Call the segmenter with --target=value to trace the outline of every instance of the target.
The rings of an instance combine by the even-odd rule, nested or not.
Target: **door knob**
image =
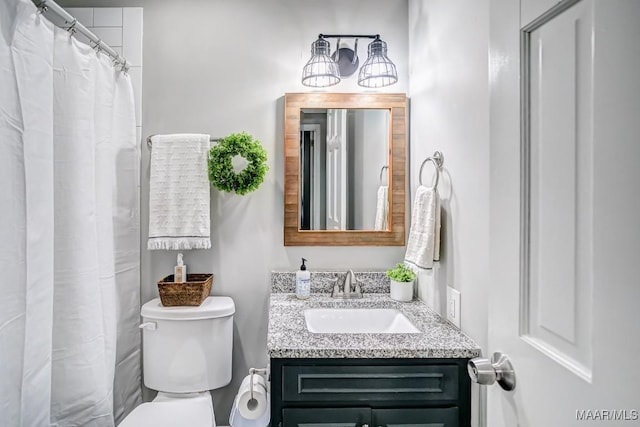
[[[499,352],[495,352],[490,360],[485,358],[474,358],[469,361],[467,366],[469,375],[472,381],[482,385],[492,385],[497,381],[502,388],[507,391],[511,391],[515,389],[516,383],[515,373],[513,366],[509,360],[508,356]]]

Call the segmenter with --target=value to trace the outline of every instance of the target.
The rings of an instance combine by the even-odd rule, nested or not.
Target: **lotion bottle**
[[[174,283],[185,283],[187,276],[187,266],[183,262],[183,254],[179,253],[177,256],[177,264],[174,269]]]
[[[302,264],[299,269],[296,273],[296,295],[298,299],[308,299],[310,296],[310,292],[311,278],[310,273],[307,269],[305,263],[307,260],[302,257]]]

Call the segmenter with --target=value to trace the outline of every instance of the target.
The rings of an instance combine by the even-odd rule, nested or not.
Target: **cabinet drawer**
[[[283,366],[282,396],[284,402],[325,402],[330,401],[351,402],[398,401],[406,402],[431,401],[456,401],[459,395],[458,384],[458,367],[454,365],[370,366],[346,366]]]
[[[450,408],[409,409],[376,409],[372,410],[372,426],[381,427],[459,427],[458,407],[452,407]]]
[[[361,427],[367,425],[382,427],[459,427],[458,420],[458,407],[450,408],[408,409],[382,409],[356,408],[283,408],[283,427]]]
[[[371,416],[371,410],[368,408],[285,408],[283,411],[283,427],[320,427],[324,426],[339,427],[359,427],[370,424]]]

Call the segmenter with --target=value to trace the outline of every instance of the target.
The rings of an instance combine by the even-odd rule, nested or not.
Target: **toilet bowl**
[[[231,382],[234,302],[230,297],[208,297],[199,307],[163,307],[159,299],[152,300],[142,306],[141,313],[143,322],[140,326],[143,332],[143,360],[144,382],[147,387],[159,392],[153,401],[139,405],[120,423],[118,427],[216,427],[210,390],[226,386]]]
[[[209,392],[196,393],[193,395],[172,395],[159,392],[157,397],[151,402],[141,404],[132,411],[118,427],[176,427],[180,426],[207,427],[216,427],[211,396]]]

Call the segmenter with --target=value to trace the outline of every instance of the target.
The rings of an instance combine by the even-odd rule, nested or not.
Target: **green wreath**
[[[208,173],[210,182],[219,190],[227,192],[234,191],[238,194],[243,195],[255,190],[260,186],[268,169],[266,164],[267,156],[266,150],[261,146],[259,141],[253,139],[253,137],[245,132],[232,134],[222,139],[209,150]],[[248,161],[248,165],[239,173],[234,172],[232,160],[237,154]]]

